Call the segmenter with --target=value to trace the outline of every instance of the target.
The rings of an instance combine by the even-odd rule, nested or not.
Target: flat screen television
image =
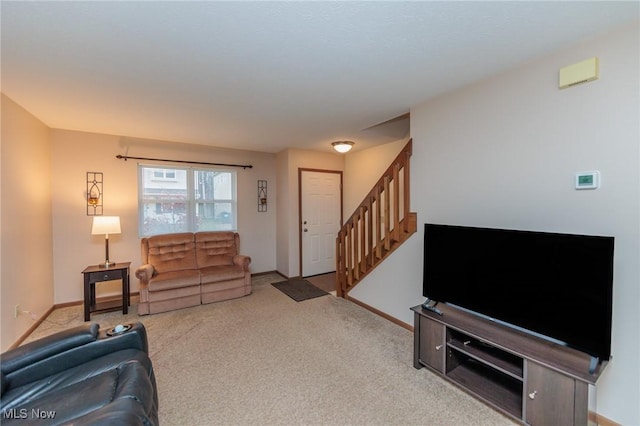
[[[455,305],[472,312],[540,336],[584,352],[601,361],[610,359],[614,241],[613,237],[510,230],[434,224],[426,223],[425,227],[424,254],[423,295],[433,301]]]

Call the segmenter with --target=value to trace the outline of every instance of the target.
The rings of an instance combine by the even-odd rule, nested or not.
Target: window
[[[236,230],[236,172],[227,170],[202,169],[171,167],[156,167],[139,165],[139,233],[141,237],[167,233],[227,230]]]
[[[160,169],[154,169],[153,176],[155,181],[156,180],[176,180],[176,171],[174,170]]]

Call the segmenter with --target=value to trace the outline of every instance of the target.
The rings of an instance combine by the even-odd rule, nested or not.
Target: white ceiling
[[[639,2],[363,2],[359,1],[307,2],[153,2],[19,2],[1,1],[2,91],[50,127],[269,152],[292,147],[330,151],[329,142],[340,139],[356,141],[356,150],[404,137],[407,119],[369,131],[364,129],[407,113],[410,108],[430,98],[638,19]]]

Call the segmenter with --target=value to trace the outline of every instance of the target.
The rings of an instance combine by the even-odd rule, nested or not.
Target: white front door
[[[301,275],[304,277],[326,273],[335,271],[335,249],[337,233],[340,229],[341,209],[341,174],[333,172],[303,171],[301,173],[301,243],[302,256]]]

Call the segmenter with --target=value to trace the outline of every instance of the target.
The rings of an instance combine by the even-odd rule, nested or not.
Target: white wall
[[[290,197],[292,196],[289,189],[289,150],[280,151],[276,156],[276,163],[277,173],[276,182],[277,192],[276,207],[277,211],[276,228],[276,270],[282,274],[288,277],[290,269],[289,263],[289,243],[290,223],[293,219],[294,212],[290,208]]]
[[[29,315],[20,315],[14,319],[14,308],[17,303],[21,310],[30,311],[41,317],[53,304],[53,272],[50,176],[51,168],[51,153],[48,127],[6,96],[2,94],[2,135],[0,144],[1,158],[0,166],[2,204],[1,209],[0,289],[1,309],[1,351],[5,350],[26,332],[34,323]]]
[[[237,171],[238,229],[241,239],[241,252],[252,257],[250,268],[252,273],[275,270],[275,214],[276,182],[275,155],[271,154],[129,138],[65,130],[53,129],[51,133],[52,159],[53,225],[53,236],[55,299],[56,304],[83,300],[81,271],[87,266],[99,263],[104,260],[104,237],[91,235],[91,217],[86,215],[86,172],[102,172],[104,180],[104,214],[121,216],[122,234],[110,236],[110,261],[132,261],[132,271],[141,264],[137,212],[138,208],[137,163],[153,164],[153,161],[121,160],[115,158],[119,154],[139,157],[253,165],[252,169],[233,168]],[[268,212],[257,212],[257,180],[268,180]],[[106,284],[100,286],[101,295],[118,290],[118,282],[113,282],[110,286]],[[133,278],[131,284],[131,291],[138,291],[138,280]]]
[[[411,176],[412,209],[418,212],[419,229],[428,222],[615,236],[614,293],[612,350],[613,358],[598,382],[595,411],[621,424],[640,424],[640,357],[639,306],[640,298],[640,134],[639,29],[637,25],[587,41],[582,44],[425,103],[411,110],[413,149]],[[352,296],[408,323],[413,323],[409,307],[422,302],[421,279],[423,235],[420,231],[351,292]],[[600,58],[600,80],[563,90],[557,88],[557,75],[560,68],[594,56]],[[574,190],[574,172],[599,169],[603,187],[590,191]],[[552,314],[548,304],[542,303],[541,314]]]
[[[345,159],[345,170],[343,178],[344,194],[343,216],[345,221],[353,214],[364,198],[371,190],[375,184],[408,142],[408,138],[380,145],[367,149],[346,154]]]

